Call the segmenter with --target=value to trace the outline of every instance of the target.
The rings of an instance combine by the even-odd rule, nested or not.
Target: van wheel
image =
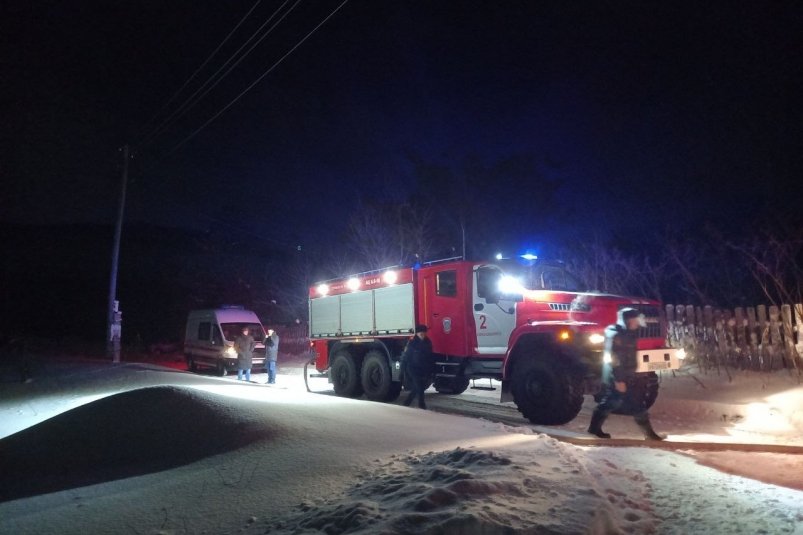
[[[216,375],[222,377],[226,376],[227,372],[225,365],[225,363],[222,359],[218,361],[218,362],[215,369]]]
[[[333,359],[331,369],[331,376],[333,385],[335,392],[338,396],[355,398],[360,396],[363,392],[358,367],[352,355],[346,351],[336,353]]]
[[[192,356],[188,356],[187,358],[188,368],[190,372],[196,373],[198,370],[197,364]]]
[[[539,360],[530,359],[517,362],[514,368],[511,389],[516,406],[521,413],[534,424],[549,425],[559,425],[567,423],[574,419],[582,407],[584,390],[583,374],[566,365],[553,360]]]
[[[367,398],[374,401],[392,401],[399,397],[400,391],[400,383],[395,383],[392,380],[392,373],[386,357],[379,351],[373,350],[367,353],[363,361],[361,373],[361,383]],[[393,388],[394,383],[398,388]]]

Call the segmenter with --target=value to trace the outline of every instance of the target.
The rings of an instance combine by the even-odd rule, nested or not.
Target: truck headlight
[[[677,350],[676,355],[677,359],[682,360],[684,360],[687,356],[687,354],[684,348],[681,348]]]
[[[526,291],[521,282],[516,278],[508,275],[504,275],[499,279],[498,286],[498,291],[503,294],[508,295],[523,295]]]
[[[237,353],[234,347],[232,346],[228,346],[225,352],[226,354],[227,355],[231,357],[236,357],[237,355]]]
[[[602,344],[605,340],[605,336],[599,333],[593,333],[589,335],[588,340],[590,344],[597,345]]]

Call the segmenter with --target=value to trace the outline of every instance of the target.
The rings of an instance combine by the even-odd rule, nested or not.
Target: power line
[[[215,80],[219,73],[230,64],[251,41],[266,27],[290,0],[285,0],[235,52],[197,89],[175,110],[148,136],[142,142],[140,147],[146,146],[174,120],[182,115],[197,103],[222,80],[261,42],[273,31],[276,27],[302,0],[297,0],[249,49],[239,57],[233,65]],[[214,84],[210,87],[206,87],[214,80]],[[202,91],[203,93],[196,97]]]
[[[173,95],[145,124],[142,128],[143,131],[170,105],[187,86],[209,62],[213,59],[223,46],[231,37],[261,2],[261,0],[257,0],[247,13],[241,19],[222,41],[206,59]],[[144,137],[150,137],[151,133]]]
[[[168,154],[173,153],[200,132],[213,121],[227,110],[269,74],[322,26],[346,4],[349,0],[345,0],[339,5],[314,28],[294,46],[268,69],[248,86],[225,106],[198,128],[171,149]]]

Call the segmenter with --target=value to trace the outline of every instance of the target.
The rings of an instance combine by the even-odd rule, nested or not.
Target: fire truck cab
[[[659,303],[650,300],[581,291],[580,284],[558,263],[538,262],[526,267],[494,262],[480,262],[451,259],[422,266],[384,269],[317,284],[309,289],[309,328],[317,371],[327,374],[337,395],[383,401],[396,400],[402,388],[400,357],[418,322],[427,325],[436,361],[436,372],[432,380],[438,393],[461,394],[477,377],[502,381],[501,401],[514,401],[521,413],[535,424],[563,424],[573,419],[581,408],[584,394],[599,391],[605,326],[615,322],[618,309],[627,306],[642,311],[645,326],[639,332],[640,383],[633,386],[648,407],[656,400],[658,388],[657,371],[679,367],[678,351],[665,347],[665,328],[661,320]]]

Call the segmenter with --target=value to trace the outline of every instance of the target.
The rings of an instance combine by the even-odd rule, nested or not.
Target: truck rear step
[[[487,391],[495,391],[497,388],[492,385],[492,381],[493,380],[489,379],[489,386],[477,386],[475,380],[472,379],[472,386],[469,388],[473,389]]]

